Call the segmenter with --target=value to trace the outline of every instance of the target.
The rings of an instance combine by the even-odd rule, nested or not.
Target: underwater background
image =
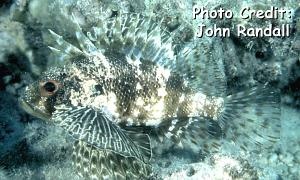
[[[0,5],[0,168],[0,180],[9,179],[81,179],[72,167],[71,155],[72,151],[72,138],[67,136],[62,130],[50,123],[46,123],[26,113],[19,107],[18,100],[25,86],[37,79],[48,67],[59,62],[55,61],[55,56],[48,47],[49,41],[47,34],[50,29],[63,36],[72,39],[72,33],[74,29],[71,16],[73,14],[82,19],[80,23],[83,28],[91,27],[99,18],[116,16],[127,13],[141,13],[146,16],[165,18],[164,25],[167,30],[172,32],[179,29],[174,39],[181,43],[195,41],[213,55],[205,58],[213,58],[223,62],[228,92],[234,92],[261,84],[267,83],[281,92],[281,136],[279,141],[274,144],[273,148],[248,152],[242,152],[229,143],[225,143],[220,152],[207,157],[186,148],[170,148],[167,143],[153,164],[153,172],[150,179],[272,179],[276,180],[285,179],[300,179],[300,42],[300,2],[293,0],[246,0],[242,1],[220,0],[177,0],[171,1],[157,0],[153,1],[147,0],[15,0],[1,0]],[[236,24],[243,24],[255,27],[261,27],[271,23],[277,26],[284,24],[291,24],[291,36],[282,38],[268,37],[240,37],[232,36],[227,38],[209,37],[195,38],[194,33],[200,21],[206,24],[216,24],[223,27],[232,27]],[[248,6],[254,9],[267,9],[271,6],[283,7],[292,11],[292,18],[283,19],[261,20],[256,19],[246,20],[236,16],[231,19],[214,19],[192,20],[192,9],[193,5],[203,6],[209,9],[221,7],[237,12],[244,6]]]

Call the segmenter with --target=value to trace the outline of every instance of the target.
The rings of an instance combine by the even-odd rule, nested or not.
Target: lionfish
[[[230,94],[226,93],[226,84],[223,64],[215,57],[209,58],[201,53],[201,46],[188,45],[177,48],[178,44],[174,44],[173,34],[165,29],[161,21],[137,14],[125,14],[116,17],[100,20],[96,26],[85,31],[76,23],[76,38],[72,43],[68,42],[61,36],[50,30],[55,43],[51,48],[60,58],[63,64],[51,67],[40,76],[39,80],[27,86],[20,100],[22,107],[29,113],[42,119],[52,122],[61,127],[75,139],[73,151],[74,164],[81,176],[91,179],[137,179],[149,177],[151,171],[152,141],[159,141],[162,147],[165,140],[170,140],[176,144],[187,147],[191,144],[198,146],[205,152],[213,152],[219,148],[223,139],[230,140],[246,150],[256,147],[270,147],[280,136],[280,101],[278,93],[266,85],[262,85],[250,88],[241,92]]]

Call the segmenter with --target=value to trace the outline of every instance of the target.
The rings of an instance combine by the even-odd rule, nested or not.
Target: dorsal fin
[[[217,41],[217,42],[210,45],[203,43],[192,43],[188,45],[182,50],[181,50],[176,57],[176,69],[184,76],[188,83],[189,87],[193,88],[196,92],[200,91],[204,93],[209,96],[225,97],[226,93],[226,77],[225,75],[223,61],[217,58],[222,56],[222,55],[214,53],[218,53],[222,52]],[[213,54],[211,51],[213,48]]]
[[[91,42],[93,42],[98,49],[106,50],[107,49],[112,50],[112,49],[124,54],[132,60],[139,60],[141,61],[146,60],[151,61],[164,66],[174,59],[174,53],[172,49],[172,35],[162,28],[161,22],[156,22],[153,18],[144,16],[140,14],[123,14],[121,16],[100,21],[96,27],[91,28],[91,30],[87,32],[87,36]]]
[[[74,31],[79,47],[73,44],[73,45],[64,40],[61,36],[50,30],[51,35],[56,42],[56,45],[51,45],[51,49],[61,54],[61,59],[71,59],[72,56],[76,56],[79,54],[92,55],[96,54],[100,55],[105,54],[106,51],[116,51],[123,54],[132,61],[151,61],[158,65],[171,69],[174,63],[175,56],[174,55],[172,40],[172,35],[164,29],[160,22],[155,21],[154,18],[143,16],[139,14],[124,14],[120,16],[107,19],[103,19],[98,21],[97,25],[85,31],[81,28],[75,17],[73,16],[76,28]]]
[[[72,58],[79,56],[84,55],[84,52],[83,52],[78,48],[70,43],[64,40],[63,37],[57,34],[53,31],[50,28],[49,30],[50,36],[51,36],[54,43],[51,47],[50,45],[49,47],[52,51],[58,58],[58,63],[62,63],[63,64],[67,62],[70,62]]]

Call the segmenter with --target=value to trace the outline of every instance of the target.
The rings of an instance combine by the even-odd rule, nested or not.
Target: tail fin
[[[280,103],[280,97],[279,92],[265,85],[252,88],[242,92],[225,97],[225,109],[222,115],[219,120],[219,123],[224,124],[226,129],[225,138],[233,141],[243,149],[246,150],[256,149],[258,147],[263,147],[268,148],[272,146],[280,137],[280,133],[281,123],[280,118],[281,114]]]
[[[281,114],[279,93],[276,91],[266,86],[260,86],[228,96],[224,100],[224,110],[218,119],[214,120],[207,117],[197,117],[182,119],[172,119],[164,121],[159,125],[158,135],[163,135],[176,143],[184,142],[185,146],[197,145],[205,153],[210,153],[217,152],[220,148],[223,141],[232,141],[246,151],[252,151],[257,150],[262,147],[269,148],[280,138],[280,131],[281,125],[280,116]]]

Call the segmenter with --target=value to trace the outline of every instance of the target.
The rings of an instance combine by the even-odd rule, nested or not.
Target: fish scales
[[[117,123],[123,122],[129,125],[150,125],[155,126],[160,124],[164,119],[171,118],[204,116],[211,117],[216,119],[222,110],[222,98],[212,97],[208,97],[204,94],[199,92],[194,92],[187,86],[183,77],[173,72],[169,69],[163,68],[156,65],[149,61],[141,62],[137,62],[127,61],[124,54],[108,54],[104,60],[97,56],[78,61],[69,67],[69,71],[74,73],[69,77],[79,80],[81,89],[71,93],[72,105],[77,106],[77,105],[88,106],[98,109],[105,108],[117,118]]]
[[[99,20],[98,25],[86,31],[81,28],[73,15],[76,43],[69,43],[61,36],[50,30],[50,34],[54,42],[50,48],[57,57],[59,65],[50,68],[42,74],[38,81],[29,85],[20,99],[21,106],[29,113],[42,119],[52,122],[63,129],[75,139],[73,155],[74,163],[79,175],[91,179],[137,179],[149,177],[150,173],[149,168],[155,143],[161,146],[169,140],[175,144],[187,148],[194,145],[205,153],[212,153],[218,151],[224,139],[235,142],[242,149],[250,151],[260,148],[270,148],[280,138],[280,99],[278,91],[272,89],[267,85],[262,85],[239,92],[227,95],[223,64],[208,49],[204,44],[190,43],[183,48],[173,44],[173,35],[164,29],[161,21],[137,14],[127,14],[120,16]],[[218,49],[218,45],[214,45],[213,49]]]

